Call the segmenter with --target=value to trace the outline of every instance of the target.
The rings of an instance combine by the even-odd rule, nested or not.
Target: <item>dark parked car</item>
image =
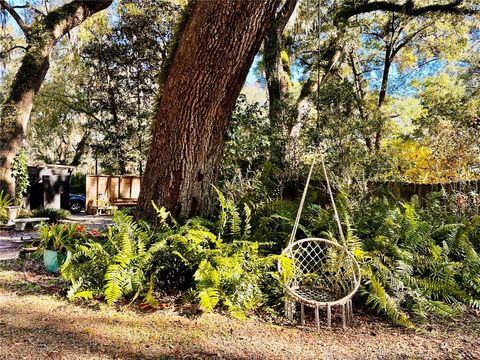
[[[73,213],[78,213],[85,207],[85,203],[86,199],[84,195],[70,194],[69,197],[69,210]]]

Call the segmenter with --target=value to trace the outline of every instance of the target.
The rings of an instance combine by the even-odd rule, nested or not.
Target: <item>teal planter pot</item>
[[[61,263],[64,257],[60,255],[60,257],[57,252],[58,251],[48,250],[44,250],[43,256],[44,260],[44,264],[47,271],[52,272],[58,272],[59,270],[59,266]]]

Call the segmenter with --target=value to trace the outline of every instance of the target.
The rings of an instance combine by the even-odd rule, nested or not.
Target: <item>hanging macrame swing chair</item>
[[[309,185],[317,156],[314,156],[307,179],[288,246],[283,251],[278,263],[278,269],[284,284],[286,298],[285,303],[286,316],[292,319],[296,303],[300,304],[300,316],[301,324],[305,325],[305,306],[314,308],[316,328],[320,328],[320,309],[325,309],[327,314],[327,324],[330,328],[332,321],[332,309],[341,309],[342,323],[343,327],[352,322],[353,316],[352,298],[359,289],[361,278],[360,266],[348,249],[328,177],[323,154],[320,157],[325,179],[340,237],[340,242],[319,238],[307,238],[296,241],[296,235]],[[317,52],[318,58],[317,81],[317,124],[320,124],[320,93],[321,29],[321,7],[318,6],[317,18],[318,24],[318,47]]]
[[[278,263],[278,270],[284,282],[285,296],[285,310],[287,317],[293,318],[296,303],[300,303],[300,323],[305,326],[305,306],[313,308],[315,313],[315,326],[320,329],[320,309],[325,309],[327,314],[327,324],[330,328],[332,322],[332,309],[341,309],[342,324],[345,329],[347,323],[351,325],[353,318],[352,298],[359,289],[361,278],[360,266],[348,249],[335,203],[323,158],[321,160],[326,183],[340,235],[341,243],[322,238],[307,238],[299,240],[295,240],[296,235],[315,162],[315,157],[312,163],[288,245],[283,252]]]

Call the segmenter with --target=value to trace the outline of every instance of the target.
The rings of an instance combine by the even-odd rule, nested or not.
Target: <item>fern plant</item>
[[[355,253],[362,267],[363,282],[361,292],[366,306],[389,317],[392,321],[407,326],[412,326],[412,318],[409,314],[413,315],[418,319],[424,319],[433,314],[440,316],[455,316],[468,307],[478,307],[480,295],[478,284],[480,280],[480,263],[477,251],[469,238],[467,227],[462,224],[443,224],[437,228],[422,217],[430,212],[422,210],[417,198],[413,198],[411,202],[390,205],[383,199],[373,201],[372,206],[360,209],[357,213],[357,225],[370,230],[361,232],[369,237],[362,239],[364,251]]]
[[[104,237],[89,238],[84,244],[79,244],[71,256],[67,258],[61,269],[62,276],[71,283],[68,295],[70,299],[81,298],[90,298],[94,296],[103,296],[109,305],[123,299],[135,299],[140,295],[146,295],[148,291],[149,277],[148,279],[149,269],[155,254],[164,246],[165,242],[161,240],[153,242],[153,232],[146,224],[135,222],[132,217],[121,212],[116,212],[113,219],[114,225],[108,227]]]
[[[201,307],[203,310],[210,311],[219,304],[227,308],[231,315],[240,319],[245,319],[247,312],[259,308],[265,300],[265,296],[262,291],[262,281],[268,272],[270,272],[277,258],[276,256],[263,257],[259,255],[257,242],[235,241],[234,242],[220,244],[213,250],[206,251],[205,258],[200,264],[195,274],[196,286]]]
[[[194,275],[195,285],[200,305],[204,311],[211,311],[217,306],[225,307],[233,317],[244,319],[247,312],[257,308],[263,303],[265,297],[262,291],[262,283],[266,274],[270,272],[275,262],[276,256],[262,257],[259,252],[259,243],[249,241],[252,234],[251,217],[253,212],[247,204],[243,204],[243,215],[239,210],[233,199],[228,199],[215,187],[220,205],[220,211],[217,223],[218,229],[218,237],[213,241],[214,246],[210,248],[204,248],[202,254],[203,259],[198,265]]]
[[[247,204],[243,204],[243,216],[232,198],[227,199],[219,189],[213,186],[220,204],[220,212],[218,222],[218,237],[227,241],[235,239],[238,240],[248,240],[251,235],[251,221],[252,211]]]

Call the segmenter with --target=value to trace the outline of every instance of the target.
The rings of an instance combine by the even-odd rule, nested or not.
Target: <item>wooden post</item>
[[[331,305],[329,304],[327,304],[327,321],[328,327],[331,327]]]
[[[349,301],[347,301],[346,305],[345,303],[346,311],[346,325],[349,325],[350,323],[350,312]]]
[[[99,179],[98,175],[95,176],[96,182],[96,189],[95,202],[95,206],[99,207],[98,206],[99,187]]]
[[[315,306],[315,321],[316,327],[319,331],[320,327],[319,310],[319,306]]]
[[[287,296],[285,300],[285,310],[286,316],[290,321],[293,317],[293,301]]]
[[[305,304],[301,303],[301,325],[305,325],[305,320],[304,305]]]
[[[120,195],[121,191],[121,188],[122,176],[119,176],[118,179],[118,184],[116,197],[117,199],[121,197]]]
[[[129,194],[129,198],[132,198],[132,189],[133,181],[133,177],[130,177],[130,183]]]
[[[351,298],[348,303],[349,307],[349,319],[350,325],[353,325],[353,304]]]

